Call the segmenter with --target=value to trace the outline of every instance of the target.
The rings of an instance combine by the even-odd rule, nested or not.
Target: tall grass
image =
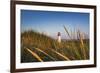
[[[85,39],[85,40],[83,39],[83,35],[82,32],[80,30],[77,30],[76,34],[77,33],[77,41],[78,41],[78,43],[76,43],[72,40],[72,42],[71,42],[71,46],[72,46],[73,51],[75,52],[77,57],[79,57],[81,59],[83,58],[83,59],[87,59],[86,55],[89,55],[89,53],[86,53],[86,50],[88,50],[85,48],[86,44],[84,43],[84,41],[89,41]],[[66,32],[70,38],[71,39],[73,38],[71,37],[72,35],[69,34],[69,32],[68,32],[67,28],[64,26],[64,28]],[[76,46],[76,44],[78,45]],[[82,57],[83,54],[83,57]],[[79,51],[81,51],[79,52]],[[74,32],[75,33],[75,32]],[[81,52],[81,53],[80,53]]]
[[[76,38],[76,37],[73,36],[65,26],[63,26],[65,33],[66,36],[69,37],[70,40],[62,40],[62,42],[61,43],[57,42],[58,41],[50,37],[36,31],[32,30],[23,32],[22,34],[21,32],[21,60],[22,64],[24,62],[35,62],[50,61],[62,61],[67,60],[65,61],[76,60],[84,60],[89,59],[89,39],[84,39],[83,37],[83,33],[79,30],[76,29],[76,32],[75,31],[71,31],[75,33],[73,34],[76,34],[77,38],[78,39],[73,39]],[[28,48],[27,50],[25,49]]]

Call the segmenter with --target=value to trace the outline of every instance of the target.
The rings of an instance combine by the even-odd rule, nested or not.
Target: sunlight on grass
[[[60,44],[57,40],[56,40],[50,37],[36,31],[32,30],[26,31],[22,33],[21,34],[21,60],[22,64],[24,62],[41,62],[45,61],[43,62],[50,61],[63,61],[78,60],[85,60],[89,59],[89,39],[84,39],[83,36],[84,35],[81,31],[77,29],[74,31],[71,32],[75,34],[76,34],[77,38],[72,35],[66,27],[67,26],[63,26],[65,33],[66,36],[70,38],[71,39],[66,40],[68,39],[64,39],[63,41],[63,38]]]

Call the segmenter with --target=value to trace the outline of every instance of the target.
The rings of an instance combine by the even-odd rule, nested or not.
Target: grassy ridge
[[[78,36],[78,40],[65,40],[60,43],[56,42],[58,41],[54,39],[45,35],[40,33],[33,30],[29,30],[31,31],[28,31],[21,33],[21,60],[22,64],[24,62],[40,62],[41,60],[46,61],[56,61],[71,60],[82,60],[89,59],[89,41],[90,40],[86,39],[83,40],[81,35],[79,31],[77,34]],[[71,36],[69,32],[68,31],[64,25],[64,28],[69,37],[71,38]],[[33,56],[32,54],[33,51]],[[39,57],[39,61],[38,59]]]

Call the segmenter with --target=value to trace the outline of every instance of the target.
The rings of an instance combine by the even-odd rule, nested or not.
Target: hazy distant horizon
[[[69,32],[73,31],[78,28],[81,29],[79,30],[87,34],[88,38],[89,36],[89,13],[85,13],[73,12],[63,12],[49,11],[45,11],[29,10],[21,10],[21,32],[23,32],[29,30],[34,30],[39,32],[42,33],[46,34],[51,37],[56,39],[57,37],[57,33],[60,32],[61,32],[61,35],[62,39],[67,39],[65,38],[69,39],[66,35],[66,33],[63,27],[63,25],[67,27],[68,30],[70,30]]]

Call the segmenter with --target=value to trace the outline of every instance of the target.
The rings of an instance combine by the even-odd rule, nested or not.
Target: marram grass
[[[85,60],[89,59],[89,39],[84,39],[83,36],[84,35],[81,31],[76,29],[76,33],[74,30],[74,34],[76,34],[77,38],[78,39],[74,39],[73,35],[71,34],[65,26],[63,26],[65,33],[66,36],[70,38],[70,40],[68,40],[66,39],[61,41],[61,43],[58,43],[57,40],[54,39],[50,37],[36,31],[32,30],[26,31],[21,33],[21,61],[22,63],[27,62],[40,62],[55,61],[64,61],[79,60]]]

